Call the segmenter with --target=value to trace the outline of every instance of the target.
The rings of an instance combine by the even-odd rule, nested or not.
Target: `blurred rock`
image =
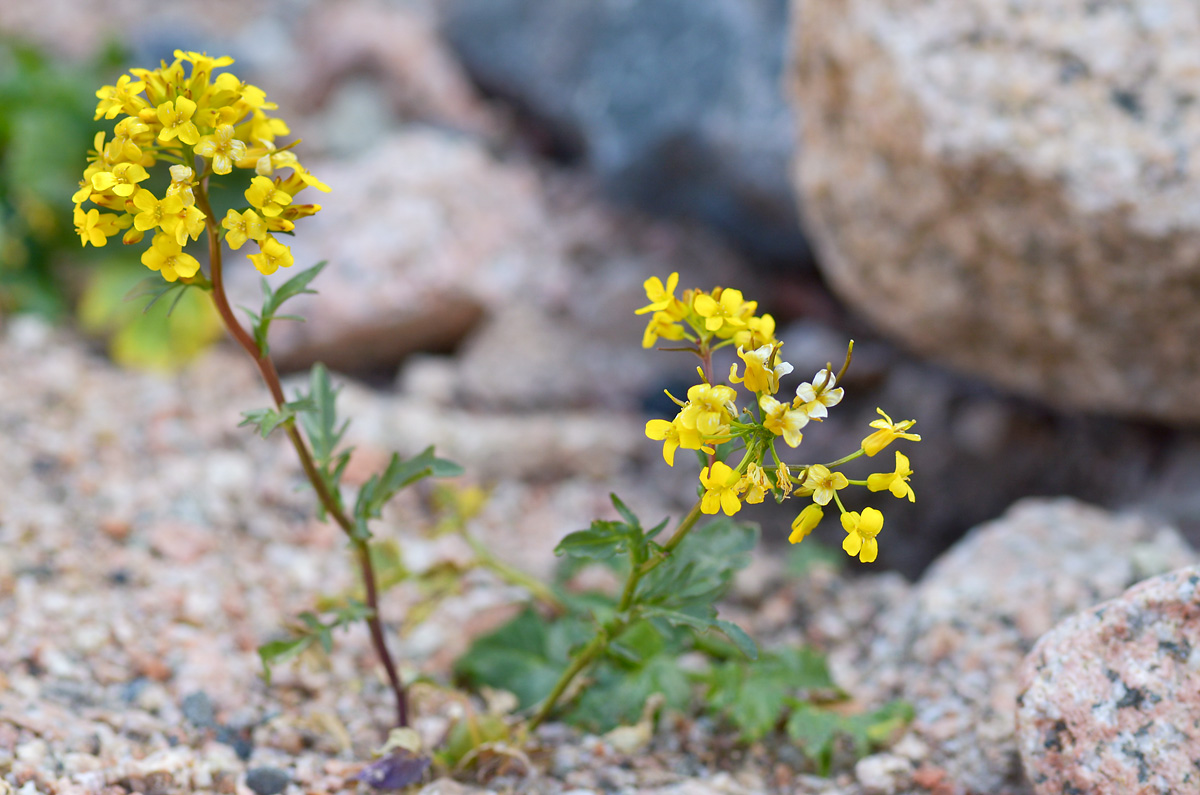
[[[544,127],[548,150],[582,158],[614,195],[656,212],[697,218],[721,231],[753,256],[796,263],[809,261],[807,247],[798,227],[794,201],[786,174],[794,143],[793,126],[781,94],[786,0],[656,0],[650,3],[607,0],[579,3],[558,3],[533,0],[454,0],[439,5],[444,33],[481,87],[514,103]]]
[[[664,222],[650,222],[602,207],[586,188],[566,177],[538,173],[531,166],[495,160],[476,141],[429,129],[414,129],[394,134],[352,160],[310,165],[334,190],[318,197],[324,208],[291,243],[297,263],[331,262],[313,285],[321,295],[296,298],[286,309],[307,318],[304,324],[282,322],[272,328],[272,351],[282,369],[299,369],[319,360],[340,371],[374,374],[394,370],[405,357],[420,350],[445,353],[465,345],[452,379],[456,398],[461,405],[527,409],[551,406],[636,406],[658,371],[692,367],[681,357],[664,359],[640,348],[642,320],[631,313],[645,301],[640,283],[650,275],[683,271],[686,284],[753,283],[739,275],[740,261],[702,231]],[[251,268],[236,268],[230,280],[235,304],[257,304],[258,278]]]
[[[1026,772],[1038,795],[1069,792],[1121,793],[1142,792],[1185,792],[1195,789],[1200,747],[1196,716],[1200,711],[1200,683],[1195,650],[1200,647],[1200,568],[1192,566],[1140,583],[1120,597],[1069,617],[1044,636],[1027,658],[1020,674],[1019,744]]]
[[[462,68],[438,34],[433,16],[422,2],[393,3],[363,2],[312,5],[295,36],[296,46],[306,54],[299,71],[285,88],[284,99],[303,110],[325,107],[350,85],[368,83],[377,87],[379,108],[403,121],[418,121],[479,135],[495,134],[498,128]],[[360,128],[361,115],[333,114],[330,121],[343,129]]]
[[[1195,264],[1200,247],[1200,168],[1190,154],[1200,143],[1200,108],[1191,99],[1200,75],[1200,19],[1191,3],[1174,0],[1149,5],[1088,3],[1068,0],[1013,6],[979,0],[887,3],[881,0],[809,0],[794,3],[792,95],[802,127],[795,181],[822,266],[835,289],[880,328],[917,351],[1055,405],[1184,423],[1200,422],[1200,348],[1190,342],[1200,334],[1200,287]]]
[[[931,566],[909,599],[880,621],[884,634],[872,645],[861,682],[839,682],[860,699],[904,698],[918,707],[913,732],[932,749],[932,764],[945,770],[950,780],[972,792],[1029,792],[1021,773],[1015,736],[1019,665],[1038,638],[1062,618],[1120,593],[1134,582],[1198,558],[1174,529],[1131,516],[1119,516],[1067,499],[1021,501],[1000,519],[977,527]]]

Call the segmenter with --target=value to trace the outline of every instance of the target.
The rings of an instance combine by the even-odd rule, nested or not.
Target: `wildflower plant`
[[[297,295],[314,292],[309,285],[325,265],[318,264],[273,287],[265,278],[295,263],[287,240],[297,223],[321,210],[320,204],[302,203],[301,192],[331,190],[303,165],[294,150],[299,141],[282,142],[291,132],[262,90],[223,70],[233,59],[177,50],[173,61],[152,69],[136,68],[98,91],[95,118],[113,122],[111,130],[97,133],[74,199],[74,226],[83,246],[104,247],[117,236],[124,245],[140,247],[141,264],[158,275],[150,277],[153,300],[192,288],[207,293],[227,330],[255,363],[272,397],[272,406],[244,413],[245,421],[266,437],[276,430],[285,432],[315,493],[319,518],[330,518],[344,531],[359,565],[364,597],[339,604],[326,621],[312,611],[299,616],[300,634],[261,646],[259,652],[268,678],[271,665],[293,657],[316,642],[328,649],[334,629],[364,621],[395,698],[397,725],[409,724],[407,695],[386,641],[378,607],[379,590],[370,524],[398,491],[426,477],[458,475],[461,469],[427,450],[407,460],[394,453],[384,470],[366,480],[351,503],[340,483],[352,451],[341,444],[348,424],[337,416],[337,390],[321,363],[312,367],[308,390],[287,400],[269,350],[268,331],[274,320],[302,319],[280,313],[284,303]],[[249,314],[249,329],[234,314],[225,291],[225,250],[240,252],[264,276],[262,308]],[[213,207],[219,187],[220,195],[236,197],[222,217]]]
[[[782,722],[781,711],[811,705],[793,691],[835,690],[822,660],[800,653],[770,652],[764,656],[765,677],[742,667],[741,658],[758,659],[758,646],[739,626],[719,618],[716,606],[759,538],[757,528],[732,521],[745,504],[801,499],[789,540],[799,544],[835,505],[846,534],[842,549],[866,563],[876,559],[884,515],[873,506],[850,511],[841,496],[851,485],[913,501],[909,460],[897,451],[894,470],[853,480],[842,468],[859,457],[874,457],[897,439],[919,440],[909,419],[896,423],[882,411],[858,449],[832,462],[786,462],[781,454],[799,448],[808,425],[824,421],[840,402],[853,344],[836,376],[829,365],[786,395],[783,381],[794,369],[783,360],[774,320],[734,288],[688,289],[677,297],[678,273],[665,282],[647,279],[645,348],[662,340],[699,357],[698,376],[673,418],[648,421],[646,432],[673,467],[679,449],[695,452],[700,465],[697,502],[670,534],[667,520],[649,528],[613,494],[617,520],[599,520],[559,542],[565,570],[595,562],[610,567],[622,581],[619,595],[572,594],[562,581],[544,584],[502,562],[468,531],[466,523],[482,498],[461,499],[446,532],[460,532],[476,555],[468,567],[435,572],[425,579],[429,596],[406,617],[409,626],[432,614],[436,600],[456,591],[466,568],[484,568],[527,590],[544,611],[528,610],[493,634],[479,639],[455,666],[462,680],[509,689],[523,717],[513,727],[489,716],[487,732],[470,720],[457,734],[473,738],[468,746],[442,751],[439,764],[462,765],[484,747],[518,749],[530,730],[563,713],[600,730],[636,719],[648,726],[650,703],[684,709],[697,684],[708,688],[707,703],[753,739]],[[316,513],[340,526],[358,563],[362,588],[323,600],[293,623],[290,634],[258,649],[269,682],[271,666],[315,648],[330,648],[334,630],[364,621],[395,697],[397,726],[409,725],[408,695],[388,647],[379,610],[379,591],[409,576],[397,545],[373,540],[372,523],[398,491],[432,476],[457,476],[462,470],[427,449],[408,460],[396,454],[352,494],[341,483],[352,452],[343,444],[347,423],[337,415],[337,390],[323,364],[312,366],[307,389],[286,397],[269,349],[269,329],[276,320],[303,319],[281,313],[288,300],[309,292],[324,262],[273,285],[267,278],[296,262],[287,243],[299,223],[322,208],[299,198],[305,190],[330,190],[300,162],[288,129],[262,91],[224,70],[233,59],[177,50],[173,61],[152,69],[133,69],[97,92],[96,117],[113,125],[96,136],[74,199],[74,226],[83,246],[105,247],[113,237],[139,249],[155,299],[192,289],[208,295],[226,330],[254,361],[272,398],[272,405],[244,413],[245,421],[265,438],[278,429],[286,435],[317,498]],[[399,786],[419,778],[430,761],[412,732],[392,734],[382,760],[364,771],[364,780],[377,786]],[[243,324],[230,307],[224,284],[225,252],[238,252],[262,275],[262,307]],[[788,731],[823,749],[846,727],[829,717],[820,732],[794,716]],[[676,656],[693,649],[721,662],[699,683],[674,663]],[[863,718],[862,743],[896,721],[890,712]],[[713,371],[713,353],[733,347],[739,359],[722,379]],[[218,196],[228,200],[221,214],[213,207]],[[698,527],[702,515],[721,516]]]
[[[823,422],[842,401],[844,389],[838,385],[850,365],[853,342],[837,375],[830,364],[794,388],[793,396],[783,395],[784,379],[795,369],[782,358],[773,318],[734,288],[690,289],[677,296],[679,275],[673,272],[665,282],[654,276],[643,284],[650,303],[635,311],[650,315],[642,343],[648,349],[661,340],[674,343],[663,350],[687,351],[699,358],[698,379],[682,400],[667,393],[679,408],[674,418],[649,420],[645,436],[662,443],[663,458],[674,467],[679,449],[694,451],[700,462],[697,502],[668,536],[665,521],[648,530],[614,494],[612,499],[621,521],[600,521],[563,539],[556,552],[570,559],[606,563],[625,579],[617,600],[594,600],[580,607],[581,616],[545,626],[530,612],[480,642],[460,663],[460,672],[470,681],[513,689],[533,713],[531,728],[560,711],[591,729],[611,727],[615,720],[630,720],[651,691],[666,694],[668,704],[682,709],[689,693],[686,676],[672,667],[649,662],[664,646],[675,651],[698,650],[717,660],[705,703],[741,726],[744,735],[754,739],[782,720],[780,711],[790,706],[810,715],[809,703],[788,695],[791,690],[833,685],[821,661],[803,676],[786,673],[807,670],[785,654],[770,651],[759,665],[784,672],[770,688],[741,685],[728,656],[707,635],[720,632],[744,658],[758,659],[757,645],[737,624],[720,619],[715,605],[757,541],[757,530],[731,520],[746,504],[797,499],[804,503],[791,525],[790,542],[797,545],[820,524],[831,504],[837,508],[845,534],[843,551],[865,563],[876,561],[883,514],[875,506],[850,511],[841,494],[852,485],[914,501],[908,458],[897,452],[895,470],[852,479],[841,468],[860,457],[873,457],[898,439],[921,440],[909,430],[915,421],[894,422],[883,412],[857,450],[829,463],[786,462],[785,455],[800,447],[809,424]],[[811,743],[814,757],[827,757],[829,737],[843,726],[831,718],[819,739],[794,712],[787,731],[799,741]],[[713,354],[725,347],[735,347],[738,359],[722,379],[714,371]],[[860,718],[870,725],[886,725],[902,708],[890,704],[885,711]],[[704,515],[723,515],[712,523],[697,527]],[[745,680],[765,681],[753,672]]]
[[[831,501],[838,510],[845,535],[842,549],[866,564],[876,561],[884,514],[870,506],[860,512],[847,509],[839,493],[850,486],[864,486],[871,492],[888,491],[896,497],[915,501],[908,457],[896,451],[896,470],[851,480],[840,468],[862,456],[873,457],[898,439],[919,441],[921,436],[909,432],[915,420],[894,421],[879,408],[880,419],[869,423],[875,430],[863,439],[859,449],[829,463],[786,463],[779,448],[799,449],[809,423],[822,423],[842,400],[845,389],[838,386],[850,365],[854,341],[850,341],[843,366],[835,376],[831,364],[795,387],[794,395],[781,400],[782,379],[795,369],[781,357],[783,343],[774,338],[775,322],[770,314],[757,315],[757,302],[747,301],[739,290],[717,287],[710,292],[690,288],[677,297],[678,273],[672,273],[665,284],[656,276],[643,284],[650,302],[636,313],[651,314],[642,343],[648,349],[660,338],[682,344],[665,350],[683,350],[699,357],[698,383],[687,390],[685,401],[667,393],[680,409],[672,420],[653,419],[646,424],[646,437],[663,443],[663,457],[673,467],[677,449],[694,450],[701,454],[699,513],[734,515],[746,504],[762,503],[768,493],[780,502],[795,497],[807,503],[792,522],[789,542],[800,543],[822,520]],[[731,365],[725,384],[713,377],[713,352],[734,345],[739,360]],[[738,386],[752,396],[738,409]],[[736,465],[727,461],[738,455]]]

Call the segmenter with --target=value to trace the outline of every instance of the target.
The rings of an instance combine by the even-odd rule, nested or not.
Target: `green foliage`
[[[797,693],[805,694],[811,691],[833,691],[837,689],[828,670],[823,656],[808,648],[788,648],[764,654],[755,664],[750,665],[736,659],[714,666],[706,678],[708,704],[712,710],[728,719],[739,731],[742,738],[751,741],[759,739],[780,725]]]
[[[380,517],[383,506],[403,488],[427,477],[454,477],[463,474],[462,468],[448,460],[435,457],[432,445],[413,458],[405,460],[394,452],[383,473],[371,476],[359,491],[354,510],[357,534],[364,538],[371,537],[367,525],[368,519]]]
[[[911,722],[914,716],[913,707],[905,702],[893,701],[873,711],[849,715],[843,715],[811,703],[794,701],[792,713],[786,724],[787,733],[816,765],[818,773],[828,776],[831,771],[835,747],[840,737],[849,741],[854,757],[861,757],[883,746]]]
[[[140,263],[113,259],[92,272],[76,309],[80,326],[87,332],[108,337],[110,356],[124,366],[162,371],[176,370],[201,353],[224,333],[221,321],[204,290],[181,282],[167,283],[157,274],[145,279],[146,270]],[[136,299],[150,297],[149,304]]]
[[[112,49],[90,63],[72,64],[46,54],[31,45],[11,39],[0,39],[0,313],[32,311],[57,320],[67,309],[66,290],[54,268],[68,251],[74,259],[81,255],[80,239],[73,233],[70,195],[76,191],[84,153],[101,127],[93,119],[95,104],[93,77],[99,71],[108,71],[122,56]]]
[[[282,409],[264,408],[242,412],[243,420],[238,427],[249,425],[256,427],[264,439],[268,437],[272,431],[290,420],[294,420],[300,413],[314,409],[315,405],[311,399],[303,398],[283,404]]]
[[[313,612],[307,611],[298,615],[299,623],[290,628],[289,637],[270,642],[259,647],[258,652],[263,668],[263,677],[266,683],[270,684],[273,667],[293,660],[309,649],[318,646],[327,654],[332,650],[332,631],[367,619],[373,612],[359,600],[348,600],[345,604],[333,611],[332,620],[323,621]]]
[[[715,629],[723,633],[748,657],[754,658],[758,651],[749,636],[734,624],[718,619],[715,603],[727,590],[735,574],[750,563],[750,552],[758,541],[758,527],[738,524],[727,518],[721,518],[692,533],[663,563],[651,571],[639,584],[634,601],[640,615],[701,631]]]
[[[302,294],[313,294],[317,292],[307,287],[326,265],[326,260],[300,272],[281,285],[277,290],[273,290],[266,278],[262,278],[263,307],[260,315],[242,307],[251,320],[252,332],[261,356],[269,355],[268,334],[271,322],[280,319],[286,319],[304,322],[304,317],[297,315],[279,315],[278,311],[287,300]]]

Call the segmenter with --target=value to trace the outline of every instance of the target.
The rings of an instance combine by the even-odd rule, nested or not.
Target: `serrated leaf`
[[[345,432],[348,422],[339,427],[336,406],[336,400],[340,387],[335,389],[332,385],[327,368],[322,363],[316,362],[310,372],[310,391],[308,395],[312,408],[300,414],[300,419],[313,450],[314,457],[323,467],[327,467],[333,458],[335,450]]]
[[[636,602],[695,615],[704,614],[726,591],[735,573],[749,564],[751,551],[757,543],[758,531],[756,527],[738,524],[727,519],[721,519],[694,530],[674,551],[671,557],[649,573],[639,585]]]
[[[267,339],[270,325],[274,320],[285,319],[304,321],[302,317],[295,315],[277,315],[279,308],[288,300],[299,295],[316,293],[307,287],[328,262],[323,261],[312,267],[301,271],[273,290],[265,278],[262,280],[264,300],[261,314],[257,315],[251,313],[253,334],[261,355],[265,356],[270,352]]]
[[[601,520],[595,520],[588,529],[570,533],[561,540],[554,550],[556,555],[597,560],[607,560],[627,550],[633,538],[630,526],[620,522]]]
[[[640,524],[639,520],[619,498],[615,493],[610,493],[610,499],[615,508],[629,526],[640,531]]]
[[[382,508],[402,489],[429,476],[448,477],[462,475],[463,469],[449,460],[436,458],[432,445],[413,458],[406,460],[394,453],[384,471],[369,478],[359,491],[354,511],[358,533],[369,535],[366,522],[381,515]]]

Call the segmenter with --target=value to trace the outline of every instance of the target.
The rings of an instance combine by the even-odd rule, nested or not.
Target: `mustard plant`
[[[551,717],[578,677],[620,645],[624,633],[649,621],[652,627],[667,625],[698,633],[714,630],[723,634],[748,657],[757,657],[755,642],[735,624],[719,619],[714,605],[738,565],[734,562],[754,537],[744,534],[725,551],[723,564],[679,553],[702,515],[735,516],[744,504],[761,504],[769,493],[779,502],[796,497],[806,503],[791,524],[790,543],[799,543],[817,527],[831,501],[837,507],[845,534],[842,549],[866,564],[876,560],[884,516],[876,507],[848,510],[839,492],[853,485],[914,501],[909,460],[897,451],[894,470],[852,480],[841,468],[860,457],[874,457],[897,439],[920,441],[920,436],[909,431],[915,420],[894,421],[882,411],[858,449],[832,462],[785,462],[777,445],[798,449],[809,424],[823,422],[843,398],[844,388],[838,386],[850,365],[854,341],[849,342],[844,363],[835,376],[831,363],[794,389],[794,398],[779,400],[782,379],[795,369],[782,358],[772,315],[756,313],[758,305],[734,288],[690,289],[675,297],[680,275],[671,273],[666,282],[653,276],[643,284],[649,303],[635,312],[651,315],[643,336],[643,347],[652,348],[660,339],[676,344],[662,348],[696,355],[698,383],[688,389],[685,401],[667,393],[680,409],[672,419],[651,419],[644,430],[649,439],[662,442],[665,462],[672,467],[679,449],[696,451],[700,466],[697,501],[663,544],[656,541],[666,522],[646,532],[622,501],[612,498],[624,522],[595,522],[589,529],[567,536],[556,550],[563,555],[603,560],[621,552],[629,557],[619,601],[596,623],[594,635],[576,651],[534,714],[531,727]],[[714,372],[713,353],[736,346],[737,359],[723,379]],[[739,387],[753,396],[738,409]],[[710,545],[722,535],[704,540]]]
[[[458,475],[462,470],[428,450],[406,460],[394,453],[384,470],[366,480],[351,504],[340,483],[352,451],[341,444],[348,424],[337,416],[337,390],[321,363],[311,369],[308,390],[287,399],[269,349],[268,332],[274,320],[302,319],[280,313],[284,303],[297,295],[314,292],[309,286],[325,265],[317,264],[273,288],[265,277],[295,265],[291,249],[283,240],[294,234],[295,225],[318,212],[322,206],[298,200],[304,190],[331,190],[304,166],[294,151],[299,140],[281,143],[291,132],[263,91],[224,70],[234,59],[176,50],[174,60],[155,69],[134,68],[97,92],[96,119],[115,121],[112,130],[97,133],[74,202],[74,224],[83,246],[102,247],[119,234],[124,245],[143,245],[140,261],[159,276],[149,290],[155,299],[191,288],[207,292],[228,332],[253,360],[272,398],[272,406],[247,412],[243,424],[255,426],[264,438],[279,429],[288,437],[317,499],[317,517],[334,521],[346,535],[359,567],[365,598],[344,602],[325,620],[312,611],[299,616],[300,636],[265,644],[258,650],[269,682],[270,666],[300,653],[314,642],[329,648],[333,629],[364,621],[395,698],[397,726],[409,724],[408,698],[385,637],[369,526],[396,492],[426,477]],[[236,318],[225,291],[225,250],[241,251],[263,277],[263,303],[259,312],[248,312],[249,328]],[[235,197],[222,218],[213,208],[217,197]]]

